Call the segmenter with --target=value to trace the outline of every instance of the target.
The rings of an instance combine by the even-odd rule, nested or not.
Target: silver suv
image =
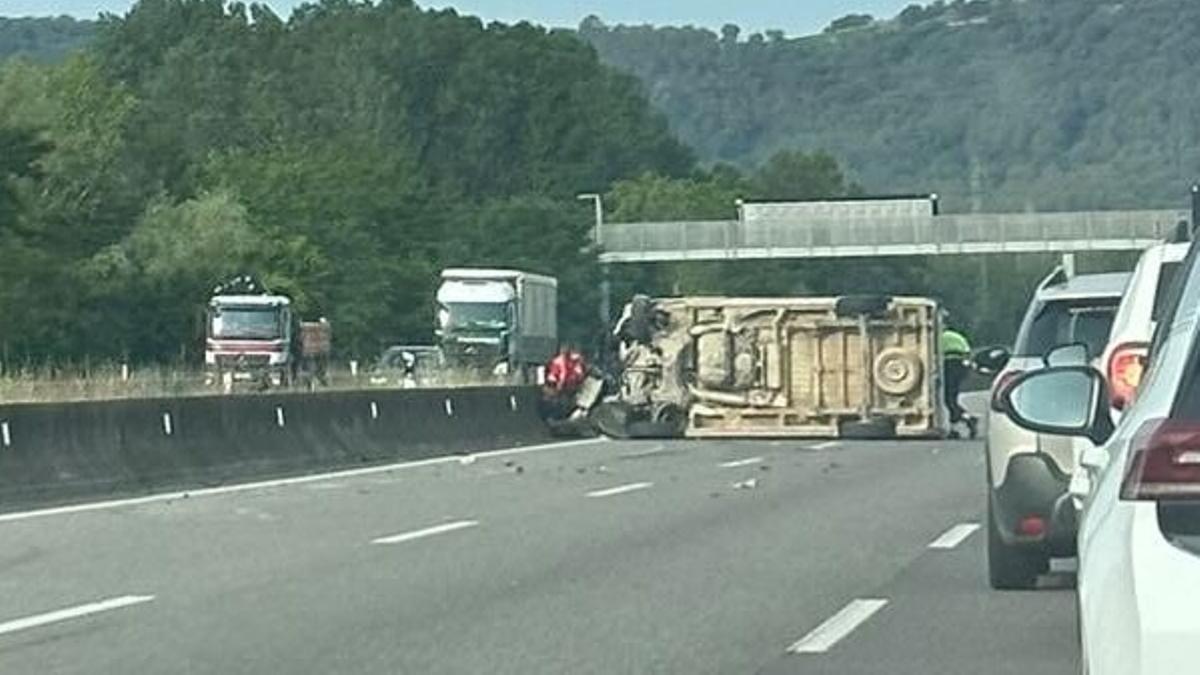
[[[1114,317],[1131,273],[1094,274],[1069,277],[1061,267],[1043,280],[1034,293],[1007,363],[993,381],[986,442],[988,489],[988,564],[990,585],[998,589],[1031,588],[1039,575],[1046,570],[1051,556],[1074,556],[1075,530],[1075,509],[1068,493],[1068,483],[1077,463],[1072,439],[1042,435],[1017,427],[1002,410],[1002,394],[1020,373],[1044,367],[1044,357],[1057,346],[1080,343],[1088,346],[1086,360],[1097,362],[1106,348]]]

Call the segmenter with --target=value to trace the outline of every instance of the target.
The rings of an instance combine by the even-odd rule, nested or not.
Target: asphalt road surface
[[[983,557],[984,472],[980,442],[591,442],[196,495],[0,518],[0,673],[719,673],[1065,675],[1078,672],[1069,574],[1050,575],[1039,592],[996,593],[986,587]]]

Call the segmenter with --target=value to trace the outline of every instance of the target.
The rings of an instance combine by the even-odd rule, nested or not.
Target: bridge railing
[[[1170,236],[1179,222],[1190,220],[1190,212],[1179,210],[1147,210],[1058,213],[962,214],[932,216],[883,217],[807,216],[803,220],[758,218],[750,221],[689,221],[650,223],[607,223],[600,229],[604,262],[620,262],[789,257],[834,257],[872,255],[939,255],[991,252],[1117,250],[1141,248]]]

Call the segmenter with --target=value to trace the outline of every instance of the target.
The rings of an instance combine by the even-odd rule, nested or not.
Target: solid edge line
[[[980,529],[979,523],[961,523],[950,528],[929,544],[928,548],[942,550],[949,550],[955,548]]]
[[[762,463],[765,460],[761,457],[752,457],[746,459],[729,461],[719,464],[719,468],[735,468],[753,465]]]
[[[4,635],[74,619],[144,603],[154,600],[155,596],[124,596],[27,617],[0,623],[0,635]]]
[[[620,495],[626,493],[649,488],[653,486],[653,482],[640,482],[638,483],[632,483],[604,489],[595,490],[587,493],[586,497],[593,498],[597,498]]]
[[[790,646],[787,651],[794,654],[817,654],[827,652],[889,603],[887,599],[855,599],[815,629]]]
[[[459,462],[464,455],[448,455],[428,459],[270,480],[199,489],[161,493],[139,497],[40,509],[31,511],[0,514],[0,523],[5,523],[43,517],[81,513],[131,506],[135,506],[187,498],[196,498],[291,486],[323,481],[371,475],[399,470],[424,467]],[[510,448],[474,454],[475,459],[495,458],[607,442],[606,438],[569,441]]]
[[[464,520],[447,523],[418,530],[377,538],[370,543],[380,545],[402,543],[435,535],[448,533],[478,526],[481,522],[474,520]]]

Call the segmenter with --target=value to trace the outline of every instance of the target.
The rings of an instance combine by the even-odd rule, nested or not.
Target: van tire
[[[842,421],[839,425],[839,437],[849,439],[890,439],[896,437],[896,420],[889,417],[877,416],[861,420]]]
[[[875,295],[849,295],[838,298],[835,304],[835,314],[839,318],[857,317],[863,315],[873,318],[885,315],[892,301],[891,296]]]
[[[635,439],[669,439],[678,438],[683,434],[678,429],[677,425],[665,422],[643,421],[637,421],[629,424],[627,428],[627,434],[626,438]]]

